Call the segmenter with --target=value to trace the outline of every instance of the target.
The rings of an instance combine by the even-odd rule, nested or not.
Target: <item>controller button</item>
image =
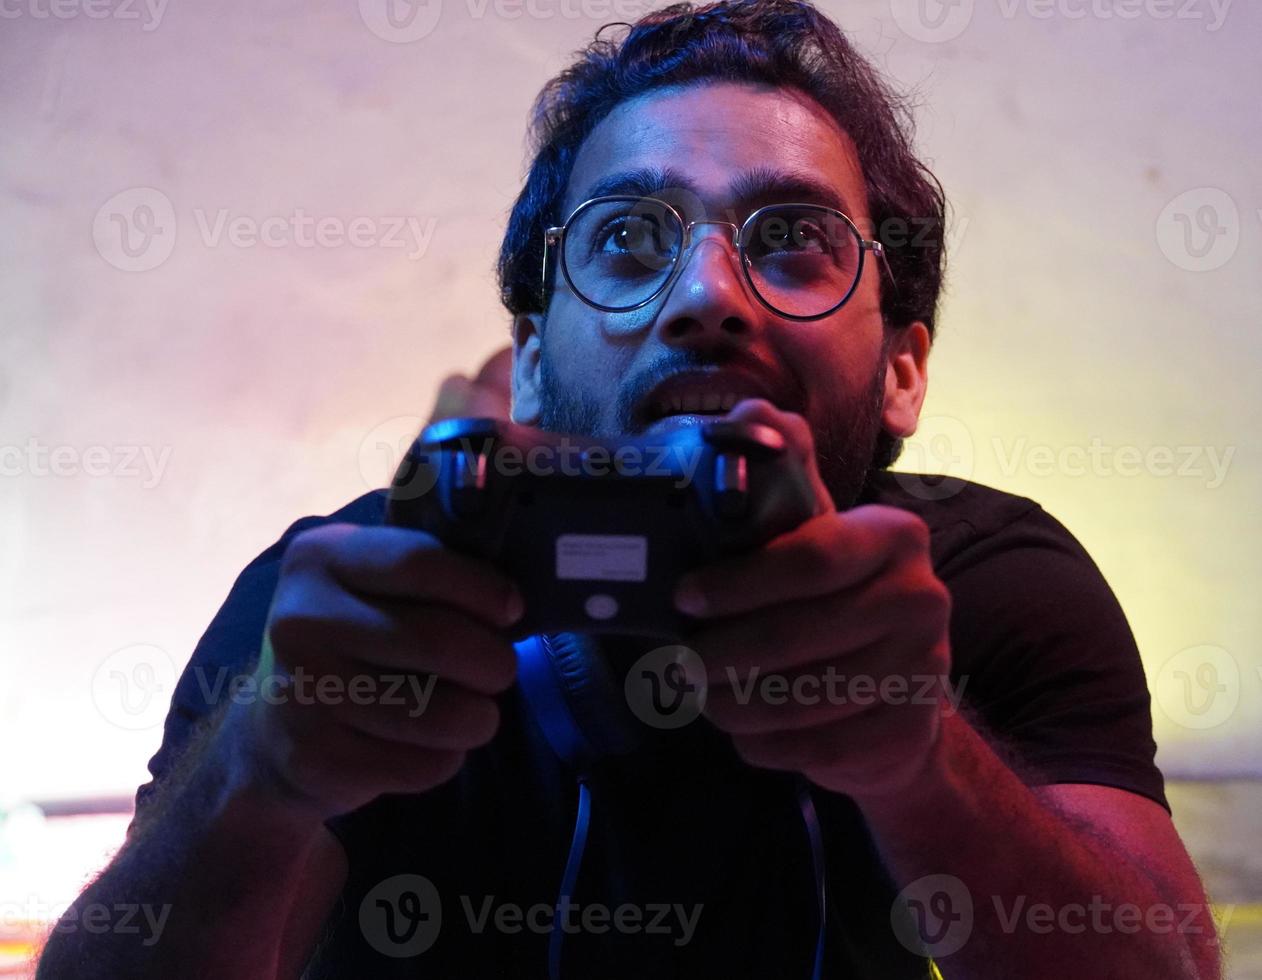
[[[769,453],[781,453],[785,447],[785,441],[783,435],[775,429],[763,424],[717,421],[703,424],[701,428],[703,437],[706,442],[719,448],[725,447]]]
[[[747,461],[744,455],[735,453],[721,453],[716,457],[714,482],[717,506],[720,515],[725,518],[738,518],[744,515],[748,505],[748,478]]]
[[[605,593],[597,593],[588,597],[584,605],[584,610],[590,618],[603,621],[608,620],[615,616],[619,609],[619,602],[612,596]]]
[[[488,456],[481,453],[470,453],[462,450],[455,453],[453,458],[454,476],[451,496],[453,508],[458,516],[468,516],[480,511],[484,502],[486,484]]]

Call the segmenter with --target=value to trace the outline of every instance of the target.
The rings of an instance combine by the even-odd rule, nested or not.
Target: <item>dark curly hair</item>
[[[938,181],[913,153],[911,105],[891,88],[834,23],[805,0],[722,0],[701,6],[681,2],[646,15],[628,29],[621,40],[601,39],[607,24],[569,67],[547,83],[535,101],[528,133],[533,159],[523,188],[512,210],[496,266],[502,301],[511,314],[545,312],[549,299],[541,282],[544,229],[563,220],[560,210],[579,148],[597,124],[620,103],[657,88],[692,83],[732,81],[796,88],[818,102],[853,140],[865,182],[874,236],[884,243],[896,289],[882,287],[881,311],[887,328],[923,321],[932,334],[943,273],[944,194]]]

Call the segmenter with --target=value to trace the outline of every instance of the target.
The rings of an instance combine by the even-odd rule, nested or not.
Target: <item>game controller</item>
[[[672,593],[681,574],[721,557],[748,551],[800,525],[814,514],[814,494],[805,468],[777,430],[761,424],[718,421],[678,426],[659,433],[619,439],[601,439],[552,433],[496,419],[449,419],[428,426],[413,443],[394,476],[388,498],[386,523],[426,531],[454,550],[491,561],[520,585],[527,612],[515,626],[515,637],[561,632],[640,635],[677,641],[687,634],[688,618],[673,608]]]

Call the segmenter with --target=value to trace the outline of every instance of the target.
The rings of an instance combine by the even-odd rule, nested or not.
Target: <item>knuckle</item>
[[[801,574],[810,578],[828,577],[837,568],[842,553],[833,534],[814,534],[804,542],[798,557],[798,569]]]
[[[896,510],[897,517],[891,517],[891,531],[897,545],[901,551],[911,553],[927,552],[930,539],[929,526],[918,516],[906,511]]]
[[[306,529],[295,535],[287,545],[282,560],[282,570],[300,569],[305,570],[323,567],[329,560],[338,543],[346,537],[345,526],[337,524],[329,524]]]
[[[424,767],[426,771],[424,781],[430,786],[436,786],[446,782],[455,777],[464,766],[467,756],[467,750],[438,750],[427,752]]]
[[[466,716],[469,736],[474,746],[480,746],[490,741],[498,731],[501,715],[497,704],[491,698],[478,698],[472,703]]]

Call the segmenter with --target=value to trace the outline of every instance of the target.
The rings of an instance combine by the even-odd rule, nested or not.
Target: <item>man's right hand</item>
[[[489,742],[500,723],[496,697],[515,680],[515,655],[507,630],[523,613],[523,599],[513,583],[487,563],[446,550],[434,537],[412,529],[332,524],[299,533],[286,550],[254,679],[269,696],[231,705],[227,718],[237,776],[322,819],[358,808],[383,793],[419,793],[447,781],[461,769],[468,751]],[[287,678],[287,687],[276,687],[276,674]]]

